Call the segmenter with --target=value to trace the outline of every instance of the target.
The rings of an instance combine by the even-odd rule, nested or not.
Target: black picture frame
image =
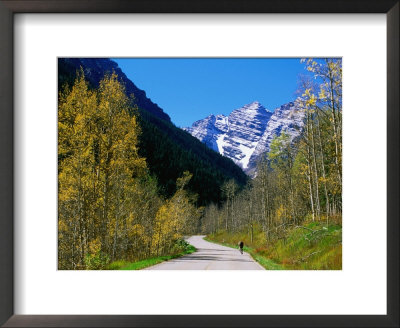
[[[192,327],[205,326],[258,327],[399,327],[399,158],[399,0],[230,0],[79,0],[24,0],[0,0],[0,62],[2,67],[0,73],[0,265],[0,323],[6,327],[145,327],[161,326]],[[14,161],[13,127],[14,121],[13,104],[13,19],[15,13],[385,13],[387,17],[387,248],[387,315],[298,315],[288,316],[278,315],[258,316],[200,315],[161,315],[157,316],[127,315],[14,315],[13,228],[13,205]]]

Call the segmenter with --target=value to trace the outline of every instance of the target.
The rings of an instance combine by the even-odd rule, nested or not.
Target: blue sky
[[[212,58],[170,58],[166,59],[156,58],[113,58],[125,74],[141,89],[145,90],[148,97],[170,115],[172,121],[179,127],[191,126],[194,121],[204,118],[211,114],[228,114],[235,109],[257,100],[268,109],[272,111],[279,106],[296,98],[297,80],[299,74],[307,74],[299,58],[276,59],[270,58],[226,58],[222,59]]]

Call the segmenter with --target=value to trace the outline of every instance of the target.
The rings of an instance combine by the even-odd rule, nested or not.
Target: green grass
[[[112,262],[108,267],[109,270],[140,270],[157,264],[189,254],[194,253],[197,249],[193,246],[189,244],[185,250],[176,254],[151,258],[135,262],[119,261]]]
[[[255,228],[252,243],[247,232],[237,233],[231,234],[223,231],[207,236],[207,240],[225,245],[230,247],[237,248],[237,243],[240,239],[248,246],[244,248],[251,256],[265,268],[271,270],[342,270],[342,228],[340,224],[331,225],[327,228],[322,222],[311,222],[295,228],[291,228],[287,233],[285,238],[266,243],[264,232],[259,229]]]

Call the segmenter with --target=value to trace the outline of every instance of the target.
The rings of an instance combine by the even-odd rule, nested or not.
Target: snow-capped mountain
[[[184,129],[198,139],[203,142],[210,148],[231,159],[247,173],[251,175],[254,175],[257,162],[262,154],[268,151],[272,140],[275,136],[279,136],[282,131],[286,132],[292,140],[300,134],[303,124],[304,114],[294,102],[287,103],[276,109],[273,113],[260,104],[256,101],[235,110],[227,117],[223,115],[211,115],[202,120],[197,121],[190,127]]]
[[[247,168],[250,158],[259,140],[262,136],[265,130],[272,113],[258,102],[254,102],[233,111],[228,117],[227,122],[227,131],[223,135],[219,135],[217,141],[219,153],[231,159],[245,170]]]
[[[221,115],[210,115],[202,120],[197,121],[189,128],[182,128],[204,143],[210,148],[217,152],[219,152],[217,141],[219,136],[222,135],[228,131],[228,117]]]

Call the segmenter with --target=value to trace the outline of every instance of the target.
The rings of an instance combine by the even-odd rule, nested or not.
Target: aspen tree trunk
[[[270,206],[271,208],[270,201],[270,196],[269,187],[268,176],[266,176],[266,210],[267,228],[267,238],[269,241],[271,237],[270,235],[270,231],[272,224],[272,218],[271,211]]]
[[[82,267],[84,264],[84,253],[83,236],[84,232],[83,225],[83,217],[82,213],[83,209],[82,210],[83,205],[82,194],[82,177],[81,172],[82,174],[81,159],[79,155],[78,156],[78,201],[77,199],[78,205],[78,234],[79,244],[78,248],[79,252],[78,257],[79,255],[79,263]]]
[[[270,206],[269,201],[269,188],[267,167],[263,167],[262,170],[261,188],[262,192],[262,219],[264,223],[265,221],[266,231],[266,239],[270,241],[270,230],[271,224],[270,219],[269,208]]]
[[[328,194],[326,182],[325,163],[325,159],[322,145],[322,141],[320,129],[320,120],[318,111],[318,109],[316,113],[317,115],[317,128],[319,144],[321,159],[321,165],[323,180],[324,191],[326,202],[326,216],[327,224],[329,227],[329,209],[330,207]]]
[[[320,211],[319,190],[319,183],[317,167],[316,153],[315,146],[314,133],[314,129],[313,118],[309,116],[308,120],[311,126],[310,131],[311,129],[311,145],[312,145],[311,149],[312,159],[315,187],[316,199],[315,198],[316,208],[316,216],[318,220],[320,216]]]
[[[101,245],[102,251],[106,252],[107,251],[106,238],[107,225],[108,217],[108,189],[109,179],[108,172],[106,172],[105,177],[105,181],[103,189],[103,209],[101,227]]]
[[[161,233],[161,224],[160,222],[160,227],[158,232],[158,236],[157,251],[157,256],[160,256],[160,249]]]
[[[74,217],[73,220],[73,236],[71,258],[72,269],[76,269],[75,257],[76,239],[77,222]]]
[[[110,166],[112,154],[111,151],[112,143],[110,133],[112,132],[109,132],[105,163],[104,171],[105,181],[103,191],[103,209],[102,232],[102,238],[101,236],[102,244],[102,251],[108,254],[109,246],[107,240],[107,227],[109,223],[109,214],[108,216],[109,207],[110,177],[111,173],[110,172]]]
[[[235,227],[234,220],[234,196],[232,196],[231,205],[231,217],[232,231]]]
[[[119,198],[118,196],[117,205],[117,211],[115,219],[116,220],[115,225],[114,239],[113,244],[112,256],[112,260],[114,261],[116,252],[117,241],[118,229],[119,219],[120,207],[119,202]]]
[[[311,161],[310,148],[307,139],[306,143],[307,153],[306,159],[307,163],[307,176],[309,187],[310,201],[312,213],[312,218],[314,222],[315,220],[315,214],[313,196],[313,192],[311,174]],[[308,135],[308,130],[307,133]]]
[[[269,197],[268,182],[268,178],[266,174],[263,177],[264,181],[263,182],[263,193],[264,195],[263,200],[263,204],[262,212],[263,210],[262,216],[263,214],[263,220],[266,221],[267,230],[268,232],[270,228],[269,215],[268,211],[269,209]],[[269,241],[269,231],[267,234],[267,238]]]
[[[215,231],[216,233],[219,229],[219,217],[218,213],[214,213],[214,215],[217,215],[216,222],[216,231]]]
[[[116,220],[115,224],[115,228],[113,246],[112,257],[113,261],[116,257],[117,239],[118,236],[119,222],[121,214],[121,193],[123,186],[122,187],[123,182],[123,180],[121,184],[121,178],[119,174],[120,174],[118,168],[116,171],[117,181],[115,182],[117,190],[116,208],[116,212],[115,219]],[[121,248],[119,245],[119,249]]]
[[[267,221],[266,210],[266,197],[267,197],[263,186],[261,186],[261,196],[262,194],[261,201],[261,219],[263,223],[263,224],[267,225],[266,219]]]
[[[292,181],[292,179],[290,176],[290,193],[291,205],[292,219],[295,224],[296,224],[296,216],[295,212],[294,197],[294,193]]]
[[[248,199],[249,205],[249,220],[251,223],[251,243],[253,243],[253,236],[254,232],[253,229],[253,225],[252,208],[253,205],[252,202],[251,192],[249,195],[249,201]]]
[[[332,115],[334,133],[335,153],[335,162],[337,170],[337,173],[340,184],[342,183],[342,179],[340,167],[339,162],[339,155],[338,134],[338,128],[337,124],[336,111],[334,97],[334,93],[333,80],[332,71],[329,65],[328,61],[325,62],[327,62],[329,78],[330,88],[330,92]]]
[[[309,141],[310,141],[309,120],[309,115],[307,110],[306,134],[307,136],[305,142],[307,150],[307,154],[306,158],[307,164],[307,177],[309,186],[310,200],[311,207],[312,213],[312,218],[314,222],[315,220],[315,213],[313,197],[313,192],[311,174],[311,159]]]
[[[228,226],[229,210],[229,198],[228,198],[226,206],[226,213],[225,224],[225,228],[227,232],[228,230]]]

